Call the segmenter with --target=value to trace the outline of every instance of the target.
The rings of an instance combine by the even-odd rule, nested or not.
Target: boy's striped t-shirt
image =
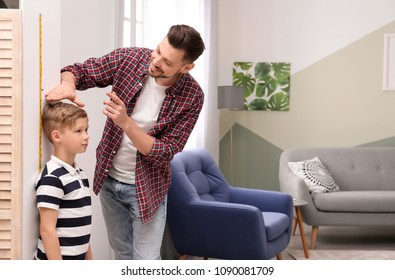
[[[50,208],[58,211],[58,218],[56,226],[56,231],[59,239],[61,252],[63,259],[85,259],[89,244],[91,232],[92,209],[91,208],[91,197],[88,180],[84,172],[78,166],[74,167],[62,161],[55,156],[51,156],[51,158],[46,164],[42,172],[37,179],[35,187],[36,188],[37,208]],[[38,241],[37,251],[35,257],[37,259],[47,259],[41,236]]]

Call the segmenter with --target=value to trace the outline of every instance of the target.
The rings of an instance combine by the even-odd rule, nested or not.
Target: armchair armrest
[[[251,205],[257,207],[260,211],[265,212],[277,212],[286,214],[291,217],[292,213],[292,207],[293,205],[291,196],[285,193],[273,191],[257,189],[250,189],[235,187],[230,187],[230,202]]]

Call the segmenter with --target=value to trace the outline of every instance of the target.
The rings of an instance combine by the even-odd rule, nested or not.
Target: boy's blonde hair
[[[84,118],[88,118],[86,111],[77,106],[68,103],[58,102],[53,104],[49,103],[45,106],[42,115],[42,119],[43,129],[44,133],[50,142],[53,143],[52,140],[51,135],[54,130],[58,130],[60,131],[64,128],[71,128],[75,123],[77,119]]]

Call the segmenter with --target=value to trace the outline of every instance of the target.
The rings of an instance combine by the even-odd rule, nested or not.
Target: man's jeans
[[[109,241],[117,260],[129,260],[133,259],[160,260],[160,250],[166,222],[166,207],[167,199],[164,200],[151,220],[143,224],[141,220],[135,185],[125,184],[107,176],[100,192],[100,197],[104,219],[106,224]]]

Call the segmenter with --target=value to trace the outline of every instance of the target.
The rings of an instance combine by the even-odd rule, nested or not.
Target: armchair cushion
[[[277,238],[286,231],[289,225],[290,221],[288,216],[282,213],[272,212],[262,212],[264,222],[266,231],[267,241],[271,241],[276,239]]]

